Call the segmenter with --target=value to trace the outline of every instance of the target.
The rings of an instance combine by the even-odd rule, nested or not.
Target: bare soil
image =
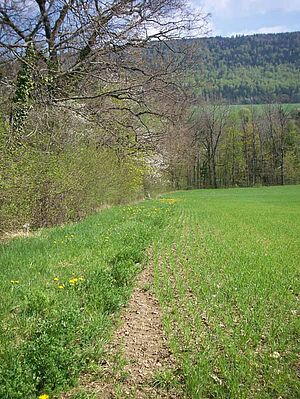
[[[128,305],[121,314],[121,324],[115,333],[112,341],[107,349],[107,355],[102,374],[97,380],[82,382],[86,391],[93,393],[99,399],[125,398],[140,399],[164,398],[173,399],[183,398],[178,389],[178,384],[174,384],[176,377],[176,362],[168,347],[162,324],[162,320],[158,302],[152,290],[152,271],[150,266],[141,272]]]

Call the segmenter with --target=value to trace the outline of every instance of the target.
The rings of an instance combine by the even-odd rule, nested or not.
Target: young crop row
[[[172,197],[179,201],[170,225],[164,236],[154,247],[154,254],[156,290],[165,315],[164,322],[171,348],[178,358],[178,372],[184,385],[188,398],[297,398],[299,393],[299,383],[297,379],[297,367],[299,320],[297,316],[298,302],[297,289],[300,255],[300,217],[299,187],[206,191],[179,193]]]

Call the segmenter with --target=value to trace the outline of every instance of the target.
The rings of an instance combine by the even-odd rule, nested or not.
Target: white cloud
[[[273,10],[282,10],[287,12],[300,11],[300,0],[284,0],[286,1],[278,0],[193,0],[193,3],[197,6],[202,5],[207,12],[211,12],[215,14],[221,15],[228,14],[234,15],[238,14],[241,15],[245,15],[249,13],[254,14],[260,13],[264,14]]]
[[[203,3],[206,9],[213,11],[217,11],[226,9],[226,8],[231,6],[232,0],[204,0]]]
[[[287,12],[300,11],[300,0],[284,0],[286,1],[278,0],[240,0],[238,3],[241,5],[243,12],[247,13],[251,12],[254,13],[259,13],[264,14],[273,10],[281,10]]]
[[[238,32],[233,32],[229,34],[228,35],[228,36],[245,35],[261,34],[274,33],[279,33],[292,31],[289,27],[285,26],[277,25],[279,26],[275,26],[263,27],[253,30],[245,30]]]

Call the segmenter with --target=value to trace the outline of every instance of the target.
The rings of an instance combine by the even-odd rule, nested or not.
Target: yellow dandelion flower
[[[71,278],[73,279],[69,279],[69,283],[72,285],[76,284],[78,280],[78,278]]]
[[[49,395],[45,394],[43,394],[39,396],[39,399],[49,399]]]
[[[59,281],[59,279],[60,278],[56,277],[52,279],[55,281]]]
[[[58,288],[60,289],[64,289],[65,288],[64,285],[59,285]]]

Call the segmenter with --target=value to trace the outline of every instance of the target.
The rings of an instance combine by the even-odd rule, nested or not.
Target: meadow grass
[[[232,104],[234,105],[230,105],[230,108],[234,110],[239,110],[245,108],[253,108],[256,110],[260,110],[264,108],[266,106],[271,105],[273,104]],[[300,108],[300,103],[283,103],[281,104],[284,109],[288,111],[292,111],[296,110]],[[275,104],[278,105],[280,104]]]
[[[146,201],[138,205],[113,208],[92,216],[79,223],[63,227],[43,230],[39,236],[15,239],[2,245],[1,257],[0,350],[0,399],[34,399],[44,394],[53,397],[60,392],[75,384],[80,374],[96,368],[103,356],[103,349],[111,334],[113,322],[112,316],[124,305],[129,298],[136,274],[141,270],[145,255],[145,251],[158,234],[171,210],[170,205],[157,202]]]
[[[170,197],[176,201],[175,214],[160,241],[154,245],[154,256],[156,289],[164,314],[164,325],[168,335],[171,348],[178,360],[180,372],[188,398],[298,398],[300,385],[296,375],[299,371],[299,320],[297,316],[299,308],[300,222],[300,186],[249,189],[207,190],[176,193]]]
[[[146,201],[137,205],[113,208],[92,216],[77,224],[43,230],[39,236],[15,239],[2,245],[1,264],[2,269],[0,315],[0,399],[36,399],[42,393],[58,399],[59,393],[76,384],[80,374],[95,372],[103,360],[105,344],[110,340],[119,310],[129,299],[136,276],[146,259],[146,250],[150,245],[155,278],[154,285],[162,309],[164,325],[171,349],[177,359],[178,368],[173,372],[168,370],[157,376],[156,383],[177,386],[181,384],[187,398],[298,398],[299,390],[297,376],[299,372],[298,319],[300,240],[300,186],[266,188],[188,191],[175,193],[158,200]],[[74,399],[95,397],[83,391],[75,394]]]

